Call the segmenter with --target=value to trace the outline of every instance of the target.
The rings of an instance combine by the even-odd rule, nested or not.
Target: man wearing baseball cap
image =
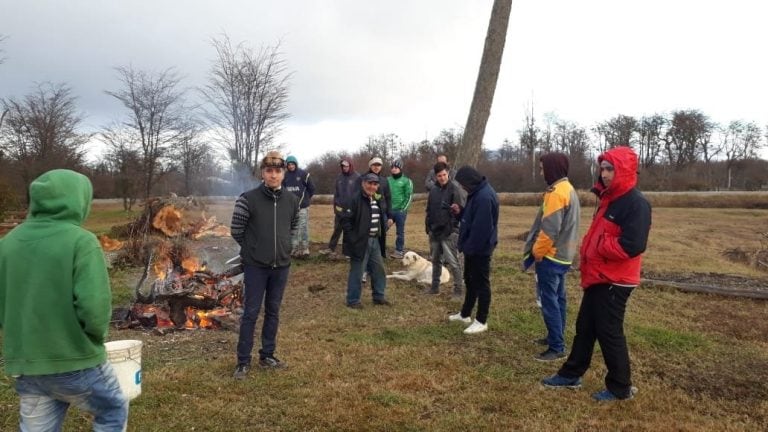
[[[391,305],[385,296],[386,284],[386,279],[380,243],[385,234],[386,225],[384,217],[387,213],[386,200],[377,192],[381,182],[380,177],[374,173],[370,172],[361,177],[361,188],[343,208],[341,219],[343,230],[343,253],[350,258],[350,268],[347,285],[346,306],[355,309],[363,308],[361,301],[362,277],[364,270],[368,269],[371,275],[372,296],[374,305]]]

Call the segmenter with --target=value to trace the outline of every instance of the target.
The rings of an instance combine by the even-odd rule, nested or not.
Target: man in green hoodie
[[[99,431],[123,431],[127,426],[128,403],[119,386],[116,374],[106,359],[105,342],[111,314],[111,291],[103,252],[95,236],[81,227],[90,210],[92,198],[92,186],[87,177],[72,171],[59,169],[47,172],[33,181],[29,188],[29,217],[0,241],[0,329],[3,335],[3,354],[6,373],[16,378],[15,386],[20,398],[20,429],[26,431],[60,430],[68,407],[72,404],[94,415],[93,428]]]

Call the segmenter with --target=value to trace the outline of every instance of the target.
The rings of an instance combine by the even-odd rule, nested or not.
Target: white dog
[[[385,277],[390,278],[409,281],[414,280],[420,283],[431,284],[432,280],[432,263],[411,250],[405,253],[401,263],[406,267],[406,271],[397,271]],[[442,270],[439,283],[444,284],[450,281],[450,273],[445,266],[441,266]]]

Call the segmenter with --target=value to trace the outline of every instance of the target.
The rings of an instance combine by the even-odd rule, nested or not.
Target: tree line
[[[103,92],[123,108],[120,118],[93,133],[82,132],[83,113],[79,111],[72,88],[65,83],[37,83],[24,98],[0,97],[0,201],[23,203],[28,182],[51,168],[69,168],[85,173],[93,180],[95,197],[123,198],[124,207],[129,210],[137,199],[159,194],[234,195],[252,186],[250,175],[260,154],[277,147],[276,139],[289,115],[287,108],[291,74],[278,44],[255,49],[246,43],[233,44],[225,34],[211,39],[213,61],[204,86],[185,89],[181,74],[173,68],[156,71],[139,70],[130,65],[115,66],[116,86]],[[588,128],[548,113],[537,119],[532,104],[523,114],[523,127],[516,131],[516,139],[490,144],[498,149],[480,148],[476,164],[499,192],[540,191],[543,180],[538,177],[538,158],[543,152],[558,151],[568,154],[571,162],[570,178],[577,188],[588,188],[594,180],[594,159],[597,154],[616,145],[631,145],[640,155],[641,187],[650,190],[686,190],[759,189],[768,186],[768,165],[758,157],[768,140],[768,130],[751,121],[736,120],[720,125],[699,110],[687,109],[641,117],[618,115]],[[401,158],[405,173],[419,185],[439,154],[446,154],[452,162],[461,157],[463,130],[443,129],[434,139],[406,143],[394,133],[372,135],[352,153],[328,152],[305,166],[313,175],[320,193],[331,193],[340,158],[349,156],[361,172],[367,170],[367,160],[376,155],[388,162]],[[107,150],[99,162],[87,162],[87,143],[102,142]],[[10,60],[3,57],[2,43],[8,39],[0,35],[0,65]]]

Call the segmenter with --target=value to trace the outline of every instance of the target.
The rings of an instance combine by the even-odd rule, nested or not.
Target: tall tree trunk
[[[455,166],[468,165],[477,165],[481,152],[483,139],[492,104],[501,64],[511,10],[512,0],[494,0],[481,62],[478,75],[473,99],[463,135],[463,139],[456,158]]]

